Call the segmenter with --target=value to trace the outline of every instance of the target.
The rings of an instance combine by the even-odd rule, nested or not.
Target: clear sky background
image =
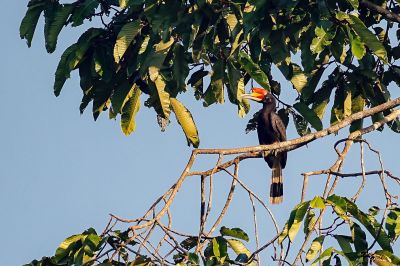
[[[172,122],[164,133],[160,132],[153,109],[142,106],[137,116],[137,131],[127,138],[119,129],[119,121],[109,120],[107,114],[101,115],[97,122],[93,121],[90,110],[81,116],[78,109],[81,97],[77,72],[66,83],[60,97],[56,98],[52,90],[55,69],[61,54],[66,47],[77,40],[80,30],[68,28],[61,33],[55,54],[47,54],[44,47],[42,19],[39,24],[33,40],[32,48],[27,48],[25,41],[20,39],[18,29],[21,20],[26,11],[27,1],[9,1],[7,10],[0,16],[1,50],[0,76],[1,118],[0,143],[0,226],[1,230],[0,255],[2,265],[20,265],[45,256],[51,256],[63,239],[91,227],[101,232],[108,220],[108,214],[112,213],[127,218],[135,218],[142,215],[154,200],[168,189],[178,178],[191,153],[182,131],[172,116]],[[248,120],[260,106],[252,104],[251,114],[241,120],[236,113],[236,107],[228,103],[207,108],[192,98],[192,89],[188,87],[188,94],[177,97],[189,107],[199,128],[202,148],[224,148],[257,145],[256,133],[245,134],[244,129]],[[283,204],[272,208],[282,228],[291,210],[299,200],[302,181],[301,172],[328,168],[336,158],[331,144],[349,132],[345,128],[342,134],[319,140],[289,154],[285,174],[285,195]],[[175,226],[188,232],[197,233],[199,209],[199,180],[193,177],[189,179],[180,191],[173,207]],[[400,174],[398,159],[399,136],[387,129],[383,133],[375,132],[365,137],[382,152],[386,169],[390,169],[395,174]],[[263,160],[257,159],[241,164],[241,178],[267,201],[270,171]],[[248,233],[252,233],[250,211],[246,194],[239,192],[236,196],[230,213],[222,224],[227,226],[244,228]],[[368,185],[360,200],[361,206],[365,209],[374,204],[383,196],[377,177],[368,177]],[[230,180],[227,176],[217,176],[214,211],[219,209],[228,191]],[[359,170],[359,152],[355,145],[346,162],[345,171]],[[360,183],[358,179],[350,179],[339,186],[338,192],[351,196]],[[313,176],[307,197],[311,198],[322,189],[323,178]],[[293,90],[281,77],[277,76],[282,83],[285,101],[292,103],[296,96]],[[261,221],[260,230],[264,241],[273,236],[271,223]],[[377,169],[378,165],[375,157],[368,154],[366,160],[368,170]],[[210,157],[197,163],[197,169],[204,169],[217,159]],[[287,131],[289,138],[297,137],[292,121]],[[391,91],[398,95],[398,87],[391,86]],[[397,194],[400,190],[391,184],[392,191]],[[369,118],[364,125],[371,124]]]

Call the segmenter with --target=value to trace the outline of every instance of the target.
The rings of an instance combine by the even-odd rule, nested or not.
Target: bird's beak
[[[263,95],[259,93],[253,92],[248,94],[243,94],[242,97],[242,99],[248,99],[253,100],[258,102],[262,101],[262,99]]]

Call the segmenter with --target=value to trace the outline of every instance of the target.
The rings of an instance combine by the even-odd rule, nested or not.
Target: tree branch
[[[400,23],[400,17],[399,15],[394,13],[387,9],[373,3],[369,1],[365,0],[361,0],[360,3],[362,5],[377,12],[383,16],[387,19],[394,22]]]

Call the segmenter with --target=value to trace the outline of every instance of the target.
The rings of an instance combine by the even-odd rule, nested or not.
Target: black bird
[[[276,108],[276,101],[273,95],[263,88],[252,88],[251,93],[242,95],[242,98],[247,98],[262,103],[263,107],[259,115],[257,122],[257,130],[259,142],[262,145],[266,145],[278,142],[282,142],[287,140],[285,126],[279,115],[275,112]],[[272,170],[272,174],[270,190],[270,202],[273,204],[280,204],[283,200],[283,180],[282,169],[285,168],[287,159],[287,152],[282,152],[278,153],[274,153],[264,157],[264,159]]]

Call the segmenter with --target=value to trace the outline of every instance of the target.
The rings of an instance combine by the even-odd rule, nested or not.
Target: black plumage
[[[265,145],[272,144],[278,142],[287,141],[285,125],[279,116],[275,111],[276,107],[276,99],[269,93],[267,93],[262,101],[263,107],[258,118],[257,131],[260,144]],[[283,201],[283,180],[282,169],[285,168],[287,159],[287,152],[281,152],[279,153],[273,153],[264,157],[264,159],[272,170],[271,184],[270,189],[270,202],[277,205]]]

